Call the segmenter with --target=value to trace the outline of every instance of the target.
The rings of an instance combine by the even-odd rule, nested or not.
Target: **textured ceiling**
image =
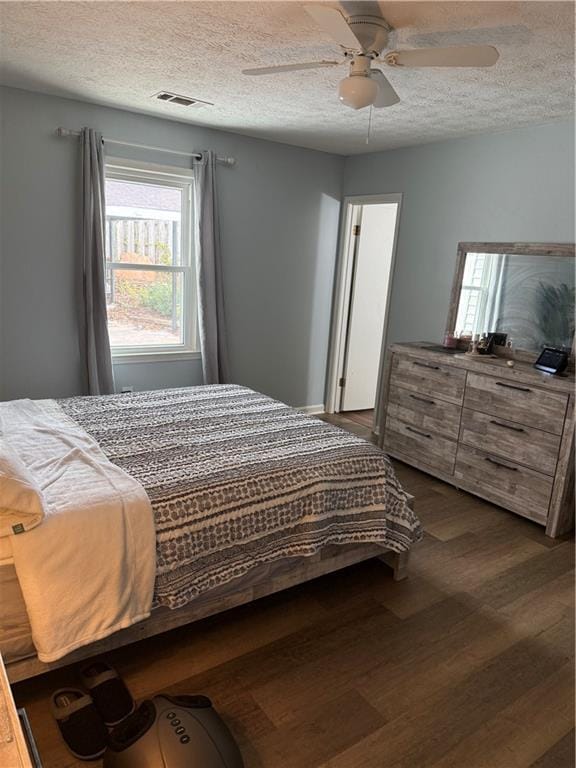
[[[574,106],[574,2],[343,2],[338,6],[348,15],[370,11],[382,14],[394,28],[391,48],[486,43],[497,45],[501,55],[495,67],[482,70],[410,70],[383,68],[402,100],[391,108],[373,111],[371,143],[365,144],[369,110],[355,112],[339,104],[336,93],[338,81],[347,74],[347,66],[254,78],[241,75],[244,67],[337,58],[340,50],[304,10],[302,2],[0,2],[0,80],[3,84],[116,106],[322,150],[352,154],[549,121],[571,113]],[[152,101],[152,94],[165,89],[215,103],[213,107],[188,108]]]

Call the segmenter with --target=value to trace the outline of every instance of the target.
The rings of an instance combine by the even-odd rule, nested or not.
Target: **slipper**
[[[101,757],[107,749],[108,734],[101,717],[97,710],[91,697],[81,690],[76,688],[66,688],[55,691],[51,698],[51,709],[62,736],[70,752],[77,758],[81,760],[95,760]]]
[[[104,662],[96,661],[80,671],[83,686],[92,696],[94,703],[106,726],[112,727],[118,724],[135,710],[135,702],[127,687],[114,668]]]

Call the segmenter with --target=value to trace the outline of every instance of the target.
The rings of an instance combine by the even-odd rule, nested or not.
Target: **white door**
[[[348,326],[344,359],[343,380],[340,411],[352,411],[374,409],[380,362],[380,358],[393,253],[398,203],[393,203],[363,204],[360,219],[358,241],[352,246],[355,253],[352,269]]]

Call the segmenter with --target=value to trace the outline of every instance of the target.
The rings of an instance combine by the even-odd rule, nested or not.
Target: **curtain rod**
[[[159,152],[164,152],[175,155],[190,157],[197,160],[201,160],[201,155],[198,153],[167,149],[168,148],[123,141],[103,137],[103,141],[108,144],[113,144],[140,149]],[[60,127],[56,129],[56,135],[60,137],[79,137],[82,132]],[[216,159],[218,163],[230,167],[236,165],[236,159],[233,157],[222,157],[218,156]]]

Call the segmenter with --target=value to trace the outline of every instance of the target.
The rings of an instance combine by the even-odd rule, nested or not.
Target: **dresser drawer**
[[[496,504],[534,520],[542,524],[546,523],[554,479],[541,473],[506,460],[460,444],[458,450],[455,471],[455,481],[461,488],[477,494]]]
[[[544,430],[559,436],[562,432],[568,399],[565,394],[543,390],[527,384],[513,383],[504,379],[469,372],[465,391],[464,407],[503,418],[516,423]]]
[[[395,355],[392,362],[391,385],[396,385],[411,391],[458,404],[462,404],[466,375],[464,370],[444,365],[425,359],[419,359],[412,357]]]
[[[464,408],[463,410],[460,440],[467,445],[481,449],[492,454],[532,468],[552,477],[555,473],[561,438],[557,435],[530,427],[523,426],[507,420]]]
[[[447,474],[452,474],[456,455],[456,443],[431,431],[418,428],[388,416],[386,422],[386,426],[383,447],[385,451],[404,457],[407,461],[412,460]]]
[[[459,433],[462,408],[458,405],[444,401],[426,394],[412,392],[396,385],[390,386],[387,414],[393,418],[416,427],[424,431],[430,431],[457,440]]]

